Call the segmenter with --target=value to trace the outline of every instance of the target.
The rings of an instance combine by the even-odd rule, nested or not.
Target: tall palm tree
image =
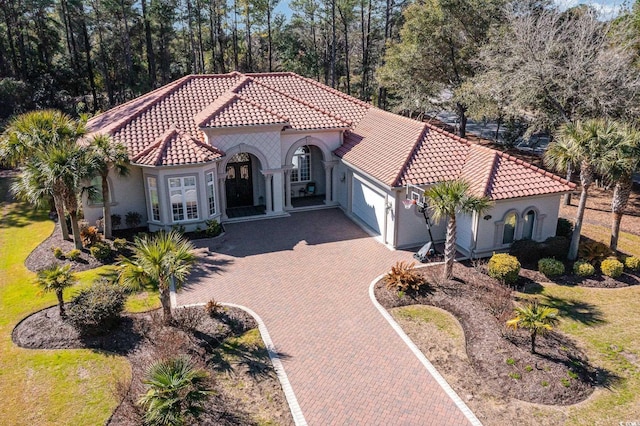
[[[178,288],[185,282],[196,260],[193,244],[182,235],[175,231],[167,232],[161,231],[151,236],[136,237],[132,248],[133,254],[132,259],[122,258],[118,264],[118,282],[134,290],[147,287],[158,287],[163,310],[164,323],[169,324],[173,322],[170,297],[170,288],[173,283]]]
[[[610,247],[612,251],[616,251],[618,242],[621,221],[624,214],[632,191],[633,181],[633,174],[640,170],[640,132],[636,129],[630,126],[621,126],[618,138],[613,138],[609,141],[604,159],[600,165],[600,172],[614,183],[614,189],[611,206],[612,212],[612,221]]]
[[[92,165],[96,173],[101,179],[101,187],[103,207],[104,233],[105,238],[109,239],[112,238],[111,210],[109,200],[108,174],[113,169],[119,176],[126,176],[129,172],[129,159],[126,148],[123,144],[112,142],[108,135],[100,134],[93,137],[89,143],[89,147]]]
[[[64,307],[63,290],[77,283],[77,279],[74,274],[70,272],[70,265],[60,266],[62,265],[52,265],[37,272],[36,280],[36,284],[40,287],[43,292],[55,292],[58,301],[60,316],[64,318],[66,316]]]
[[[476,213],[481,214],[489,209],[491,204],[488,198],[484,197],[480,197],[469,194],[469,184],[462,180],[455,180],[453,181],[447,181],[436,184],[427,189],[424,194],[428,201],[429,207],[433,218],[436,223],[443,219],[447,220],[447,230],[445,246],[445,266],[443,278],[448,281],[452,276],[456,250],[456,215],[461,213],[466,214]]]
[[[574,229],[568,254],[568,260],[575,260],[577,257],[581,231],[589,190],[594,181],[595,173],[601,166],[607,145],[619,135],[618,126],[615,122],[596,119],[569,123],[562,126],[558,131],[554,142],[550,143],[544,156],[544,161],[547,166],[558,171],[566,171],[570,165],[578,166],[580,170],[581,194],[576,214]]]
[[[54,110],[44,110],[42,111],[35,111],[18,116],[12,120],[0,138],[0,162],[16,167],[25,167],[33,164],[36,157],[41,159],[45,158],[52,147],[69,146],[85,133],[85,128],[83,123],[74,120],[64,113]],[[33,173],[28,179],[24,179],[20,184],[20,194],[29,201],[35,200],[30,196],[35,193],[52,196],[59,220],[61,233],[64,240],[70,238],[64,217],[64,199],[59,187],[45,187],[47,180],[43,178],[34,179]],[[32,188],[28,188],[30,183],[37,184]]]
[[[558,309],[539,304],[537,300],[523,307],[516,307],[514,311],[515,315],[513,319],[507,321],[506,325],[515,329],[519,327],[529,330],[531,335],[531,352],[535,354],[535,344],[537,335],[543,335],[548,331],[552,330],[553,326],[558,323],[557,313],[558,315]]]
[[[158,362],[152,366],[147,373],[147,377],[143,382],[147,388],[147,392],[140,397],[138,403],[146,409],[145,418],[146,424],[153,425],[170,425],[175,426],[196,423],[194,422],[204,410],[203,406],[212,391],[208,388],[207,383],[209,376],[207,372],[196,368],[192,362],[185,356]]]

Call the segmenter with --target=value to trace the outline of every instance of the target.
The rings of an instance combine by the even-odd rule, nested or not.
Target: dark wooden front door
[[[226,179],[225,183],[226,189],[227,208],[241,207],[253,205],[253,192],[251,159],[247,153],[239,159],[245,161],[239,161],[229,162],[226,167]]]

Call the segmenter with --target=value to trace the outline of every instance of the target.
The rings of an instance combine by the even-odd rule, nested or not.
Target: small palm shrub
[[[111,214],[111,221],[112,227],[113,229],[117,229],[121,226],[122,222],[122,217],[118,214]]]
[[[123,238],[117,238],[113,240],[113,248],[119,252],[121,252],[127,248],[127,244],[128,244],[127,240]]]
[[[205,306],[205,310],[210,317],[214,318],[223,307],[221,304],[214,299],[210,299],[206,304]]]
[[[548,278],[558,276],[564,274],[565,270],[564,264],[560,261],[555,259],[549,258],[542,258],[538,263],[538,270],[542,273]]]
[[[537,300],[525,306],[514,309],[514,318],[506,322],[507,327],[527,329],[530,333],[531,337],[531,352],[535,354],[535,344],[537,335],[543,335],[547,332],[553,329],[553,327],[558,321],[558,309],[539,304]]]
[[[573,231],[574,227],[572,222],[569,220],[563,218],[559,218],[557,222],[556,235],[557,236],[568,238],[571,238]]]
[[[508,254],[494,254],[488,262],[488,275],[506,284],[513,284],[517,281],[521,267],[520,263],[516,257]]]
[[[591,276],[595,274],[595,267],[591,264],[585,261],[580,261],[574,262],[573,269],[573,273],[581,277],[587,277]]]
[[[222,225],[216,220],[214,219],[210,219],[212,220],[207,220],[206,223],[207,229],[206,227],[205,234],[209,237],[215,237],[221,234],[223,231]]]
[[[126,299],[125,291],[120,287],[106,282],[96,282],[90,287],[79,292],[68,309],[68,318],[74,326],[84,334],[94,335],[97,334],[102,334],[110,330],[119,323]]]
[[[71,271],[71,267],[68,265],[63,266],[57,265],[52,265],[37,272],[35,284],[39,286],[42,292],[54,292],[58,300],[59,312],[61,317],[66,317],[65,307],[63,297],[63,290],[77,283],[77,278]]]
[[[601,242],[593,241],[582,242],[579,246],[578,253],[580,258],[594,265],[598,264],[612,254],[610,248],[605,244]]]
[[[126,213],[125,218],[125,222],[127,227],[130,228],[135,228],[139,226],[141,224],[142,218],[141,214],[137,212],[133,211],[130,211]]]
[[[80,235],[82,240],[83,246],[89,248],[102,240],[101,236],[97,227],[95,226],[86,226],[81,229]]]
[[[615,258],[608,258],[601,262],[600,268],[603,274],[613,278],[616,278],[623,274],[624,266],[620,261]]]
[[[541,258],[547,257],[562,260],[566,259],[570,244],[570,239],[560,236],[555,237],[551,237],[547,239],[539,245],[540,255]]]
[[[633,256],[631,256],[626,258],[624,264],[626,268],[633,271],[637,271],[640,270],[640,258]]]
[[[383,280],[387,289],[404,293],[412,291],[418,291],[425,282],[423,275],[415,269],[415,262],[398,261],[384,277]]]
[[[81,251],[77,249],[72,249],[63,256],[72,261],[75,261],[79,259],[81,254]]]
[[[102,242],[98,242],[89,248],[91,255],[99,261],[104,262],[110,259],[112,252],[110,247],[108,243]]]
[[[51,247],[53,254],[56,259],[62,259],[64,258],[64,254],[62,249],[59,247]]]
[[[198,417],[204,410],[204,405],[212,392],[208,386],[209,376],[207,372],[196,368],[189,358],[183,356],[176,358],[157,362],[151,366],[143,382],[147,389],[146,393],[139,398],[138,402],[145,410],[145,425],[176,425],[197,424]]]

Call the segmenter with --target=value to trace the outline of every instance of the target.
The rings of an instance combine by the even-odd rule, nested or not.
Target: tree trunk
[[[104,231],[104,235],[106,239],[112,239],[112,232],[111,215],[109,193],[109,189],[108,185],[107,174],[101,175],[102,187],[103,215]]]
[[[330,63],[331,85],[332,88],[336,88],[336,18],[336,12],[335,14],[336,6],[336,0],[331,0],[331,21],[332,29],[331,48]]]
[[[155,57],[153,49],[152,37],[151,28],[149,20],[147,13],[147,0],[141,0],[142,12],[143,19],[144,25],[147,60],[149,80],[151,88],[155,88],[156,84],[156,72]]]
[[[85,45],[85,55],[87,70],[87,75],[89,82],[92,94],[92,104],[93,102],[92,111],[95,113],[98,109],[98,104],[97,91],[95,81],[95,77],[91,57],[91,45],[86,23],[86,18],[83,11],[83,18],[82,25],[83,37]]]
[[[338,6],[338,11],[340,15],[343,24],[344,32],[344,38],[345,60],[346,84],[347,94],[351,96],[350,77],[349,43],[348,34],[348,22],[345,17],[345,15],[340,6]]]
[[[587,164],[583,164],[581,167],[581,179],[582,189],[579,203],[576,215],[575,223],[568,255],[568,260],[573,261],[577,259],[579,245],[582,225],[585,211],[589,188],[593,181],[593,175],[591,166]]]
[[[459,136],[463,138],[466,137],[466,130],[467,120],[466,111],[466,107],[460,103],[456,103],[456,107],[458,116],[460,121],[459,132]]]
[[[64,240],[69,240],[69,232],[66,221],[65,217],[64,208],[64,204],[61,195],[55,195],[53,196],[56,212],[58,216],[58,221],[60,225],[61,235]]]
[[[271,17],[272,12],[271,7],[270,0],[268,0],[267,5],[267,12],[268,46],[268,72],[272,72],[273,68],[272,63],[273,54],[272,53],[272,29],[271,25],[272,15]]]
[[[450,280],[453,276],[453,268],[456,252],[456,220],[455,215],[449,217],[447,226],[447,230],[445,246],[445,265],[443,278],[446,282],[446,280]]]
[[[567,167],[567,172],[566,179],[567,181],[571,181],[572,173],[573,172],[571,163],[569,163]],[[569,192],[564,195],[564,199],[563,201],[566,206],[570,205],[571,201],[571,193]]]
[[[60,290],[56,290],[56,294],[58,302],[60,316],[65,319],[66,315],[63,297],[63,289],[58,289]]]
[[[534,330],[531,334],[531,352],[534,353],[535,353],[535,343],[537,335],[537,332],[535,331]]]
[[[239,64],[238,38],[238,19],[237,0],[234,0],[233,4],[234,14],[232,33],[232,46],[234,58],[234,70],[238,72]]]
[[[173,318],[171,305],[170,294],[170,288],[165,285],[161,285],[159,289],[160,293],[160,297],[163,311],[163,321],[165,325],[171,325],[173,322]]]
[[[73,237],[75,248],[81,250],[83,247],[82,240],[80,234],[79,223],[78,225],[77,210],[69,210],[69,214],[71,219],[71,222]]]
[[[625,175],[616,182],[612,199],[612,222],[610,248],[616,253],[619,236],[621,221],[624,214],[631,194],[633,181],[631,175]]]

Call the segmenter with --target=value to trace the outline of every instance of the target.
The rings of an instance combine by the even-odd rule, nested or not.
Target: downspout
[[[473,225],[474,225],[472,229],[473,231],[473,237],[472,246],[470,252],[470,257],[471,259],[475,259],[475,255],[477,246],[477,238],[479,223],[479,221],[480,215],[476,212],[473,213],[474,218]]]

